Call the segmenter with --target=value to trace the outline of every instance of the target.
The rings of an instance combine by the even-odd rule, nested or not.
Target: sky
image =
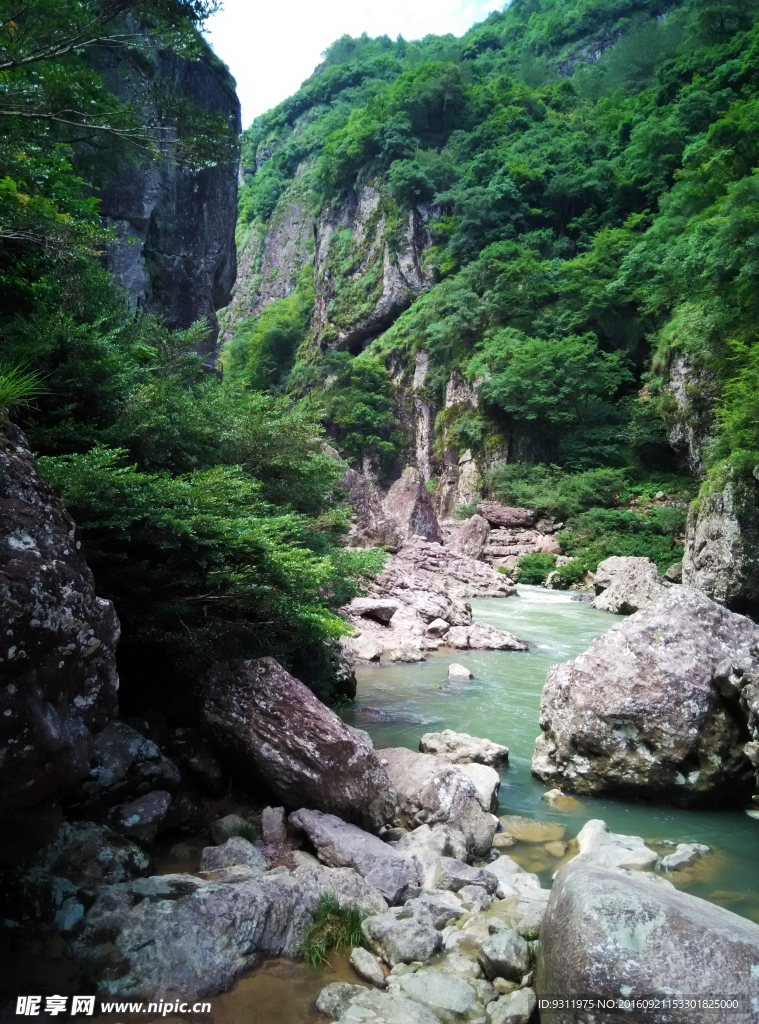
[[[321,54],[329,44],[344,34],[360,36],[365,30],[371,37],[386,34],[394,39],[400,34],[409,41],[430,34],[461,34],[492,11],[502,9],[504,0],[224,0],[223,10],[207,21],[207,36],[217,54],[229,67],[237,82],[237,91],[241,102],[243,128],[248,127],[254,118],[294,93],[320,62]]]

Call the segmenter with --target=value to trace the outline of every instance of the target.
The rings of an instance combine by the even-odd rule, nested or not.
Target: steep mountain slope
[[[459,39],[428,37],[419,42],[342,38],[296,95],[262,117],[245,133],[238,241],[241,269],[232,306],[223,319],[228,371],[260,388],[285,390],[322,410],[328,428],[346,456],[391,480],[405,463],[418,465],[444,514],[488,492],[575,520],[567,551],[598,545],[614,533],[619,553],[637,553],[635,533],[676,539],[684,530],[684,513],[673,508],[665,526],[620,519],[613,506],[636,499],[658,515],[688,495],[688,468],[719,492],[735,476],[753,493],[752,469],[759,461],[759,438],[745,410],[754,370],[756,271],[754,253],[757,90],[755,5],[699,0],[678,4],[518,0]],[[736,585],[727,599],[739,607],[753,600]],[[591,508],[611,505],[608,516],[586,519]],[[395,405],[391,416],[377,404],[378,393]],[[386,368],[385,391],[377,385],[377,366]]]

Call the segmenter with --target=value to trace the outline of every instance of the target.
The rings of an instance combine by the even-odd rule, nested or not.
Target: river
[[[560,814],[540,799],[547,787],[531,775],[530,766],[537,725],[540,696],[549,665],[576,657],[619,619],[572,599],[570,594],[520,585],[518,598],[471,600],[474,618],[511,631],[532,644],[529,653],[476,651],[433,653],[421,664],[362,665],[358,671],[357,701],[342,713],[346,721],[369,732],[377,747],[403,745],[417,750],[422,734],[447,728],[487,738],[509,746],[509,765],[501,770],[500,813],[560,822],[566,826],[568,837],[574,837],[588,818],[603,818],[613,831],[647,838],[707,843],[715,852],[689,870],[670,877],[681,888],[759,922],[759,821],[738,810],[701,811],[586,797],[580,798],[580,810]],[[539,875],[546,886],[559,863],[537,845],[520,843],[507,852]],[[447,680],[447,667],[453,661],[466,665],[476,676],[469,682]]]

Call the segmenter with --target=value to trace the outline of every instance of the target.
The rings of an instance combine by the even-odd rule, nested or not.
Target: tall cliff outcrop
[[[234,157],[197,169],[175,160],[168,150],[164,158],[107,172],[101,180],[101,215],[116,230],[120,241],[107,249],[107,266],[126,288],[132,306],[162,315],[170,327],[183,329],[205,316],[212,328],[202,350],[204,355],[214,353],[218,331],[216,311],[229,302],[236,275],[235,227],[237,214],[237,162]],[[111,90],[123,101],[129,100],[157,82],[168,94],[226,119],[231,133],[240,132],[240,110],[233,78],[209,49],[201,59],[188,60],[166,50],[156,50],[147,63],[119,55],[118,66],[110,53],[100,56],[96,63]]]
[[[118,683],[114,656],[120,628],[112,603],[95,595],[93,577],[80,551],[75,525],[47,484],[39,476],[23,434],[9,422],[0,423],[0,683],[0,818],[13,810],[35,804],[86,776],[90,769],[91,733],[102,729],[116,712]]]

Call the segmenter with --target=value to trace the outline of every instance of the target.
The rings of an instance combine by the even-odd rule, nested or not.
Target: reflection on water
[[[411,665],[362,665],[358,672],[359,685],[356,703],[344,712],[345,720],[368,731],[378,747],[400,745],[416,749],[423,733],[451,728],[506,744],[510,750],[510,765],[501,770],[502,786],[499,812],[564,823],[573,838],[588,818],[603,818],[614,831],[656,839],[701,842],[718,851],[688,870],[669,877],[682,888],[759,922],[759,822],[740,811],[696,811],[606,799],[580,798],[577,809],[560,811],[540,800],[547,787],[531,776],[530,765],[538,724],[539,699],[549,665],[576,657],[598,635],[620,620],[585,603],[572,601],[570,594],[520,586],[518,598],[472,600],[475,618],[509,630],[532,644],[529,652],[448,651],[430,655],[428,662]],[[564,858],[558,858],[541,846],[519,842],[507,852],[539,874],[545,886]],[[472,681],[448,681],[447,666],[453,661],[466,665],[476,675]]]

